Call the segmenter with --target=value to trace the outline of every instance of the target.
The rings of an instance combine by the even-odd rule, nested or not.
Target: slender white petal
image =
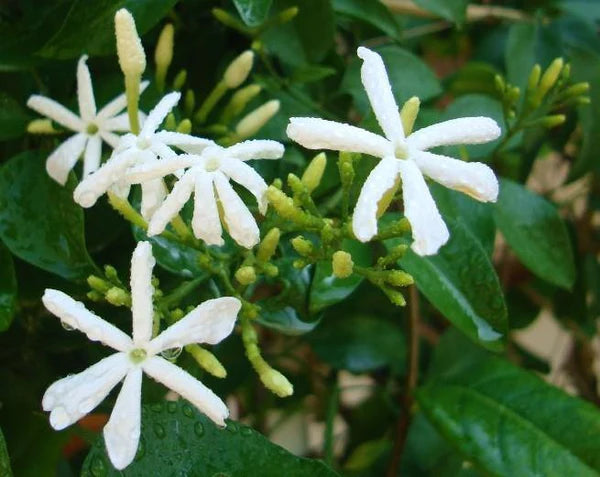
[[[100,164],[101,158],[101,153],[102,141],[100,135],[94,135],[89,137],[85,150],[84,156],[83,171],[83,176],[85,177],[94,172],[98,169]]]
[[[152,254],[152,248],[150,243],[145,241],[140,241],[132,254],[130,284],[131,294],[132,330],[133,342],[135,346],[140,346],[149,341],[152,335],[153,316],[154,312],[153,305],[153,300],[154,288],[151,283],[152,277],[152,271],[155,264],[155,260]]]
[[[222,236],[222,229],[213,185],[212,174],[200,172],[197,172],[196,179],[194,197],[194,210],[191,224],[195,236],[204,241],[209,245],[216,245],[220,246],[224,244]]]
[[[53,314],[59,318],[65,324],[86,334],[91,341],[98,341],[119,351],[128,351],[131,347],[132,341],[125,333],[88,310],[83,303],[77,301],[60,291],[52,289],[46,289],[42,299],[44,306]]]
[[[482,202],[496,202],[499,190],[498,181],[493,171],[487,165],[477,162],[467,162],[449,157],[430,153],[423,151],[415,151],[410,157],[416,162],[422,173],[439,183],[445,186],[464,193]]]
[[[85,127],[85,123],[77,116],[59,103],[49,98],[38,95],[32,95],[27,102],[28,107],[45,116],[59,124],[71,130],[79,132],[83,131]]]
[[[352,223],[354,235],[361,241],[365,242],[369,240],[377,234],[377,217],[378,203],[386,192],[393,187],[399,173],[399,168],[398,164],[400,161],[392,157],[386,157],[380,161],[377,165],[371,172],[364,183],[354,211]]]
[[[259,230],[255,220],[247,207],[234,190],[229,183],[228,179],[221,173],[217,171],[214,175],[214,183],[216,188],[217,194],[223,209],[224,217],[228,232],[237,243],[246,248],[251,248],[259,242]]]
[[[421,256],[436,254],[440,247],[446,243],[449,237],[449,232],[430,193],[422,174],[415,162],[409,159],[399,161],[403,190],[404,212],[411,225],[413,238],[412,249]]]
[[[137,452],[141,430],[141,404],[142,368],[135,367],[130,370],[125,379],[108,422],[104,428],[103,433],[107,452],[111,462],[116,469],[121,470],[128,466],[133,460]]]
[[[153,161],[143,164],[137,165],[128,170],[126,176],[126,180],[132,184],[141,183],[157,178],[161,178],[173,173],[178,170],[190,167],[198,160],[198,156],[183,154],[170,158]]]
[[[97,120],[103,120],[115,116],[126,108],[127,104],[127,99],[125,94],[121,94],[112,100],[99,110],[97,116]],[[149,81],[142,81],[140,85],[140,94],[146,89],[149,84]]]
[[[181,210],[190,197],[194,187],[195,171],[191,170],[183,175],[177,182],[170,193],[159,208],[153,214],[149,224],[147,233],[149,237],[162,233],[171,219]]]
[[[114,149],[118,147],[120,139],[121,138],[117,135],[106,131],[100,130],[99,133],[100,137],[108,144]]]
[[[277,141],[269,140],[247,140],[234,145],[226,149],[226,155],[244,161],[255,159],[278,159],[282,157],[284,152],[284,146]]]
[[[227,407],[219,397],[199,381],[180,368],[160,357],[155,356],[143,362],[142,366],[145,372],[153,378],[179,394],[194,405],[218,425],[225,426],[225,420],[229,414]]]
[[[74,191],[74,200],[84,208],[88,208],[94,205],[99,197],[105,193],[112,185],[120,181],[124,176],[125,172],[136,160],[136,158],[144,154],[139,151],[133,150],[125,150],[127,151],[115,154],[99,169],[87,177],[78,185]]]
[[[96,117],[96,106],[90,73],[86,63],[88,56],[84,55],[78,60],[77,73],[77,91],[79,110],[80,116],[84,122],[90,122]]]
[[[163,179],[159,177],[159,179],[150,180],[141,184],[141,190],[142,194],[141,201],[141,214],[144,219],[148,221],[162,204],[168,193],[166,186]]]
[[[399,114],[399,109],[395,101],[385,66],[380,55],[364,47],[357,48],[357,55],[364,61],[361,70],[361,78],[372,108],[379,123],[386,137],[395,144],[401,143],[404,138],[404,133]]]
[[[424,150],[443,145],[466,144],[476,144],[485,143],[496,139],[500,136],[501,131],[498,125],[493,119],[486,117],[466,117],[446,121],[423,128],[413,133],[407,138],[407,142],[410,147],[421,150]]]
[[[60,430],[72,424],[93,410],[123,378],[129,369],[130,361],[125,353],[115,353],[103,359],[80,373],[68,376],[57,381],[50,386],[45,393],[42,400],[42,406],[45,411],[51,411],[50,422],[53,428]]]
[[[103,130],[110,131],[117,131],[124,132],[130,130],[129,117],[128,113],[123,113],[113,117],[106,118],[101,124]]]
[[[178,155],[168,146],[155,138],[157,136],[153,136],[151,140],[151,144],[150,149],[162,160],[172,158]]]
[[[382,157],[392,154],[394,149],[390,142],[385,138],[360,128],[343,123],[325,120],[318,118],[291,118],[286,133],[291,139],[303,146],[310,149],[328,149],[332,150],[364,153],[377,157]]]
[[[67,182],[69,173],[81,155],[85,148],[87,137],[84,133],[79,133],[69,138],[56,149],[51,154],[48,158],[46,164],[46,170],[50,177],[63,186]]]
[[[221,160],[220,171],[250,191],[256,198],[260,212],[264,215],[267,209],[268,203],[266,196],[266,191],[268,187],[264,180],[255,170],[245,163],[239,160],[231,158],[225,158]]]
[[[155,134],[155,138],[159,141],[170,146],[175,146],[184,151],[189,153],[198,154],[202,152],[206,147],[216,145],[212,140],[181,133],[169,131],[160,131]]]
[[[150,342],[147,348],[148,354],[156,354],[167,349],[181,347],[195,343],[207,343],[213,345],[220,342],[232,332],[238,313],[241,307],[241,303],[237,298],[229,297],[206,300],[180,320],[168,328]]]
[[[173,92],[164,96],[150,113],[147,118],[140,134],[141,137],[148,136],[155,132],[168,114],[179,101],[181,94],[178,92]]]

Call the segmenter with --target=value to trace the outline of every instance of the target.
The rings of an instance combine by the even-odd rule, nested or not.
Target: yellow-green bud
[[[239,31],[244,31],[245,29],[244,25],[231,15],[225,10],[218,8],[213,8],[212,11],[213,16],[224,25]]]
[[[177,132],[185,134],[190,134],[192,130],[192,124],[190,120],[186,118],[182,120],[179,124],[176,129]]]
[[[394,286],[402,287],[412,285],[414,281],[413,277],[409,274],[403,271],[399,270],[392,270],[387,273],[386,278],[387,282]]]
[[[571,71],[571,67],[570,63],[566,63],[563,68],[561,75],[561,80],[564,82],[568,81],[568,80],[570,77]]]
[[[89,300],[96,302],[102,301],[104,297],[104,295],[95,290],[88,291],[86,295]]]
[[[496,88],[499,92],[504,93],[506,86],[506,85],[505,81],[502,76],[498,74],[494,76],[494,83]]]
[[[254,52],[247,50],[234,59],[227,68],[223,76],[223,81],[229,89],[233,89],[239,87],[247,78],[252,68],[254,57]]]
[[[256,134],[278,111],[280,107],[280,100],[271,100],[257,108],[240,120],[235,129],[236,135],[241,139],[246,139]]]
[[[278,189],[281,190],[283,186],[283,183],[281,179],[279,178],[275,178],[273,181],[272,185],[273,187]]]
[[[297,6],[293,6],[284,10],[278,14],[276,19],[277,23],[282,24],[286,23],[290,21],[295,17],[296,17],[299,11],[299,9]]]
[[[306,256],[310,255],[314,251],[314,247],[311,241],[308,240],[301,236],[297,236],[290,241],[294,249],[302,256]]]
[[[352,153],[344,152],[339,152],[339,160],[338,164],[340,175],[341,184],[344,189],[348,189],[351,185],[354,179],[355,174],[354,170]]]
[[[121,69],[126,76],[134,76],[141,77],[146,67],[146,59],[141,40],[137,32],[134,18],[128,10],[122,8],[115,13],[115,30],[118,58]]]
[[[170,317],[173,322],[179,321],[181,319],[185,316],[185,312],[180,308],[176,308],[170,312]]]
[[[332,268],[334,276],[338,278],[344,278],[348,277],[353,273],[353,269],[354,263],[351,255],[347,252],[341,250],[335,252],[332,257]]]
[[[268,389],[280,397],[286,397],[293,394],[293,386],[285,376],[275,369],[269,367],[259,374],[259,377],[264,385]]]
[[[576,98],[576,103],[580,105],[587,105],[591,104],[591,100],[590,98],[586,96],[584,96]]]
[[[36,119],[29,122],[27,126],[27,132],[33,134],[54,134],[58,132],[53,126],[51,119]]]
[[[177,91],[180,91],[183,87],[186,82],[187,78],[187,69],[183,69],[178,72],[173,81],[173,89]]]
[[[168,131],[175,131],[176,127],[177,127],[176,120],[176,119],[173,113],[169,113],[166,118],[165,121],[164,125],[164,129]]]
[[[540,80],[538,91],[539,98],[542,99],[546,94],[555,84],[558,79],[562,69],[563,69],[564,63],[563,58],[556,58],[545,71]]]
[[[529,76],[527,89],[529,90],[527,91],[533,91],[537,89],[539,82],[541,74],[541,67],[538,63],[532,69],[532,70]]]
[[[393,304],[397,306],[402,306],[401,307],[406,305],[406,301],[402,293],[396,290],[394,290],[386,287],[382,289],[386,295],[391,302]]]
[[[558,114],[556,115],[549,115],[544,117],[540,119],[539,124],[547,128],[552,128],[560,125],[564,123],[567,117],[563,114]]]
[[[401,182],[400,175],[395,180],[394,185],[384,193],[378,203],[377,208],[377,213],[376,215],[378,219],[383,215],[390,205],[394,197],[400,186]]]
[[[262,265],[262,270],[265,275],[269,277],[275,277],[278,275],[279,271],[278,272],[278,267],[270,263],[265,263],[263,264]]]
[[[131,299],[129,293],[122,289],[117,287],[111,287],[106,293],[105,297],[108,302],[115,306],[131,306]]]
[[[257,255],[258,260],[264,262],[268,262],[272,257],[276,250],[279,243],[281,233],[280,232],[279,228],[275,227],[270,229],[258,246]]]
[[[302,176],[301,180],[304,185],[307,189],[309,193],[315,190],[319,185],[322,179],[325,169],[327,163],[326,159],[326,155],[323,151],[313,158],[305,170]]]
[[[195,344],[191,345],[187,345],[184,349],[194,358],[198,365],[214,376],[219,378],[223,378],[227,376],[226,370],[217,358],[209,351]]]
[[[195,108],[196,102],[195,93],[193,90],[189,89],[186,92],[184,99],[184,111],[187,117],[191,117]]]
[[[508,100],[512,103],[514,103],[519,99],[520,95],[520,88],[515,86],[511,86],[507,91],[506,96]]]
[[[169,23],[170,24],[165,25],[159,36],[155,51],[156,77],[157,86],[160,91],[164,90],[165,80],[169,66],[170,66],[173,57],[174,39],[174,29],[173,25]]]
[[[240,89],[233,94],[230,101],[226,107],[223,113],[224,120],[226,121],[239,115],[250,101],[259,94],[262,88],[259,84],[252,84]]]
[[[564,96],[569,97],[573,97],[580,96],[586,94],[589,90],[590,86],[588,82],[580,82],[573,85],[567,88],[564,92]]]
[[[253,266],[241,266],[235,273],[235,279],[242,285],[249,285],[255,282],[257,277],[256,276],[256,272]]]
[[[88,284],[92,289],[102,293],[106,293],[113,286],[109,282],[99,277],[94,275],[90,275],[87,279]]]
[[[299,211],[294,205],[293,200],[289,197],[283,192],[279,189],[271,185],[267,190],[267,196],[269,203],[271,203],[280,216],[287,219],[293,219]]]
[[[295,259],[292,264],[294,268],[299,269],[301,269],[307,266],[308,264],[309,263],[305,260],[301,259]]]
[[[410,135],[413,129],[415,121],[418,115],[420,108],[420,101],[418,97],[414,96],[407,100],[404,104],[401,109],[400,114],[402,124],[405,136]]]
[[[117,272],[116,270],[113,266],[109,265],[105,265],[104,270],[105,275],[109,280],[114,281],[119,281]]]

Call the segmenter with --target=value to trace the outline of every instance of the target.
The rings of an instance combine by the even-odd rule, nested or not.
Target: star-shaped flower
[[[127,113],[119,114],[125,109],[127,102],[125,94],[118,96],[97,112],[90,73],[86,63],[87,56],[83,55],[79,60],[77,68],[77,94],[80,116],[76,115],[56,101],[40,95],[33,95],[28,99],[27,106],[70,130],[77,132],[60,145],[47,159],[46,168],[49,175],[56,181],[62,185],[66,183],[69,173],[83,152],[84,154],[84,164],[83,173],[84,177],[98,169],[101,158],[101,145],[103,140],[112,147],[116,147],[119,141],[119,136],[113,133],[129,131],[129,122]],[[143,82],[141,86],[142,91],[147,87],[148,82]]]
[[[122,196],[126,196],[129,191],[129,183],[123,180],[127,169],[137,164],[148,163],[175,157],[176,153],[168,146],[175,146],[181,148],[193,146],[197,151],[214,143],[210,140],[170,131],[157,131],[162,122],[179,100],[181,95],[179,92],[173,92],[164,96],[147,117],[139,134],[126,134],[120,140],[110,159],[94,173],[89,176],[78,185],[74,192],[74,199],[81,206],[87,208],[93,206],[99,198],[110,188],[115,186]],[[161,203],[167,193],[162,178],[142,183],[142,197],[141,212],[147,220]]]
[[[153,317],[153,288],[151,282],[152,270],[155,263],[149,242],[139,242],[133,254],[131,264],[131,288],[133,332],[131,338],[122,331],[86,309],[82,303],[57,290],[47,289],[42,299],[47,309],[64,323],[85,333],[92,341],[100,341],[118,351],[80,373],[62,378],[51,385],[44,395],[42,403],[43,409],[50,412],[50,423],[54,429],[60,430],[72,424],[93,410],[120,381],[124,381],[109,420],[104,429],[104,438],[110,460],[117,469],[122,469],[131,463],[138,448],[141,420],[141,394],[142,374],[145,373],[187,399],[217,424],[223,426],[229,411],[221,399],[199,381],[177,366],[159,356],[162,351],[195,343],[217,344],[230,334],[241,306],[238,298],[226,297],[209,300],[199,305],[180,320],[152,339]]]
[[[191,225],[195,236],[210,245],[223,245],[222,230],[217,203],[217,198],[221,206],[226,226],[229,233],[236,242],[246,248],[250,248],[259,242],[259,229],[253,216],[229,183],[231,179],[249,190],[257,200],[260,213],[265,214],[267,207],[266,192],[268,186],[257,172],[243,161],[254,159],[278,159],[283,156],[284,148],[280,143],[270,140],[248,140],[226,148],[214,144],[206,148],[199,154],[186,154],[149,164],[143,164],[129,170],[127,180],[133,183],[144,183],[185,168],[186,172],[181,176],[164,202],[153,215],[147,231],[150,236],[160,234],[169,222],[182,208],[194,191],[194,211]],[[183,146],[184,151],[194,152],[195,147]]]
[[[361,78],[376,117],[386,137],[349,125],[316,118],[291,118],[286,132],[291,139],[310,149],[328,149],[368,154],[382,159],[369,175],[363,186],[353,214],[353,232],[359,240],[366,242],[376,235],[378,203],[387,191],[394,187],[399,175],[402,182],[405,214],[411,224],[413,237],[412,250],[421,255],[435,254],[449,238],[449,232],[438,211],[424,179],[423,174],[443,185],[465,193],[480,201],[496,201],[498,193],[498,182],[492,170],[482,163],[470,163],[426,151],[431,148],[444,145],[484,143],[498,138],[501,130],[493,119],[485,117],[469,117],[445,121],[419,130],[406,137],[384,64],[380,56],[367,48],[359,47],[356,54],[363,60]]]

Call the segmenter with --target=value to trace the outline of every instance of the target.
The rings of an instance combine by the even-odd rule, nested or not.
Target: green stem
[[[125,83],[127,104],[127,108],[129,119],[131,132],[136,135],[140,133],[140,127],[138,113],[138,107],[140,88],[140,76],[135,76],[129,75],[125,77]]]
[[[162,303],[164,306],[168,308],[179,304],[182,299],[192,292],[203,282],[204,282],[205,278],[201,277],[193,280],[184,282],[175,289],[168,295],[163,298]]]
[[[335,418],[338,412],[339,398],[339,392],[340,390],[337,381],[337,371],[334,375],[335,381],[329,397],[327,409],[326,423],[324,439],[324,454],[325,462],[330,466],[332,466],[334,454],[334,430]]]
[[[214,107],[227,91],[228,90],[227,86],[224,81],[220,80],[214,88],[206,98],[199,109],[194,117],[195,121],[201,124],[206,122],[208,116]]]

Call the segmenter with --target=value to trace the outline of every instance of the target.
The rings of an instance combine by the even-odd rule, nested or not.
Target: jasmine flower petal
[[[155,264],[155,260],[152,254],[152,248],[149,242],[141,242],[134,251],[131,261],[131,269],[130,284],[131,294],[132,332],[133,342],[135,346],[140,346],[150,340],[152,336],[153,314],[154,316],[153,301],[154,288],[152,285],[152,271]]]
[[[192,169],[183,175],[177,182],[160,207],[153,214],[149,224],[147,232],[149,236],[157,235],[163,232],[169,222],[183,207],[190,197],[194,186],[195,174]]]
[[[268,203],[266,196],[266,191],[268,186],[264,180],[255,170],[245,163],[235,159],[230,158],[226,158],[221,161],[220,170],[227,176],[250,191],[253,194],[257,201],[260,213],[264,215],[267,209]]]
[[[96,106],[90,73],[86,63],[88,56],[84,55],[78,60],[77,73],[77,91],[79,110],[80,116],[84,122],[90,122],[96,115]]]
[[[212,174],[199,172],[196,176],[196,180],[194,198],[194,210],[191,224],[195,236],[204,241],[209,245],[223,245],[224,241],[222,237],[222,229],[213,185]]]
[[[501,133],[499,126],[493,119],[486,117],[465,117],[441,122],[421,129],[411,134],[407,139],[408,145],[419,150],[424,150],[443,145],[468,144],[479,144],[489,142],[498,138]]]
[[[65,141],[56,149],[51,153],[46,162],[46,170],[49,176],[61,185],[65,185],[68,179],[69,173],[72,169],[84,150],[86,145],[87,137],[82,133],[78,133]]]
[[[39,95],[32,95],[27,102],[27,106],[44,116],[45,116],[66,128],[78,132],[82,132],[85,127],[85,123],[77,116],[59,103],[49,98]]]
[[[83,176],[85,177],[97,170],[100,164],[101,159],[102,139],[98,134],[93,136],[89,137],[85,150],[84,156],[83,171]]]

